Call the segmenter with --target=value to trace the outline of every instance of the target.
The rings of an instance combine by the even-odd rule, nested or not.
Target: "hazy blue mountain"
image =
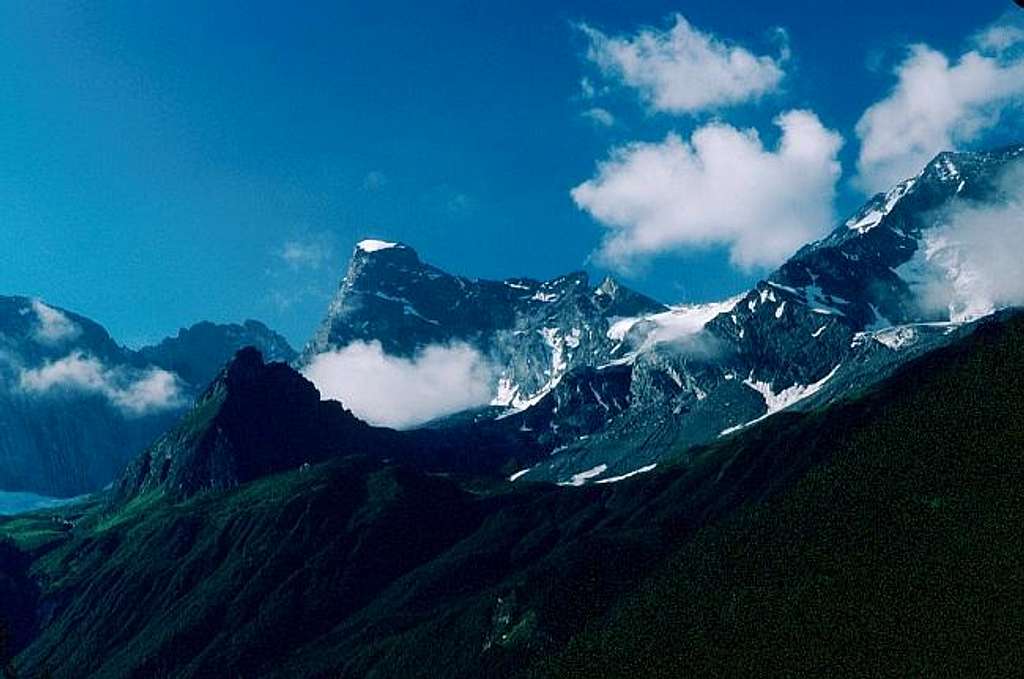
[[[112,482],[138,453],[177,420],[198,393],[238,349],[252,344],[279,360],[292,360],[296,354],[283,339],[255,320],[238,326],[200,323],[152,347],[137,352],[119,345],[101,325],[76,313],[51,306],[38,299],[0,296],[0,491],[24,491],[47,496],[70,497],[98,490]]]
[[[298,355],[285,338],[258,321],[250,319],[241,324],[219,324],[203,321],[182,329],[175,336],[166,338],[157,344],[140,348],[139,353],[145,360],[175,373],[184,380],[197,387],[202,387],[210,382],[239,349],[246,347],[255,347],[269,361],[292,362]]]
[[[0,490],[27,491],[52,496],[73,496],[99,489],[109,483],[139,450],[180,415],[185,395],[175,376],[148,365],[139,355],[118,345],[100,325],[72,312],[50,306],[39,300],[20,297],[0,297]]]

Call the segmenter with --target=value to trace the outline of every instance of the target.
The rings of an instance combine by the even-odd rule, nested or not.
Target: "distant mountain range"
[[[278,360],[293,360],[295,353],[283,338],[253,320],[241,325],[198,324],[154,346],[135,351],[118,345],[98,323],[72,312],[53,307],[40,300],[21,297],[0,297],[0,491],[28,491],[43,495],[69,497],[99,490],[115,479],[126,464],[181,415],[201,388],[210,381],[238,349],[252,345]]]

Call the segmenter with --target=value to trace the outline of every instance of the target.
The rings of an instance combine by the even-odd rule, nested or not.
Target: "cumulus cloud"
[[[587,58],[595,64],[606,77],[612,78],[637,91],[653,110],[671,113],[692,113],[753,100],[777,88],[785,75],[782,66],[788,55],[784,32],[779,31],[783,44],[779,57],[759,56],[744,48],[697,29],[678,13],[674,18],[674,24],[669,30],[645,29],[632,36],[611,37],[588,25],[581,25],[580,29],[588,40]]]
[[[331,237],[327,234],[316,234],[287,240],[279,251],[280,258],[293,269],[319,269],[330,262],[333,256],[333,243]]]
[[[494,370],[479,352],[465,344],[429,345],[410,359],[387,355],[378,341],[368,342],[355,342],[340,350],[317,355],[303,373],[317,386],[324,398],[337,399],[359,417],[371,423],[398,428],[409,428],[436,418],[488,403],[494,396]]]
[[[71,391],[98,394],[108,399],[110,403],[129,416],[140,416],[177,407],[183,404],[180,381],[173,373],[155,368],[140,371],[119,367],[109,368],[96,358],[80,352],[74,352],[59,360],[48,362],[37,368],[23,369],[20,375],[20,387],[25,393],[39,395]]]
[[[37,318],[37,322],[34,334],[37,340],[46,344],[55,344],[73,339],[79,336],[81,332],[81,328],[65,314],[59,310],[52,307],[39,300],[32,300],[31,307]]]
[[[766,149],[755,130],[741,130],[719,122],[697,128],[689,142],[673,133],[660,143],[636,143],[614,150],[609,159],[599,164],[597,175],[570,191],[575,203],[609,230],[597,255],[603,262],[617,269],[628,269],[641,258],[665,252],[713,246],[728,246],[732,262],[744,269],[779,264],[799,246],[826,231],[832,221],[835,184],[841,172],[837,156],[843,140],[839,134],[824,127],[813,112],[789,110],[774,121],[783,131],[776,150]]]
[[[946,314],[954,321],[970,320],[1009,306],[1024,306],[1024,276],[1021,272],[1020,253],[1024,252],[1024,165],[1018,162],[1001,178],[1002,188],[1000,199],[992,203],[982,204],[969,203],[957,205],[938,217],[941,225],[926,233],[921,250],[904,273],[915,287],[926,310]]]
[[[857,185],[869,192],[883,190],[900,180],[915,174],[936,154],[978,140],[981,135],[997,126],[1009,110],[1019,108],[1024,101],[1024,49],[1024,29],[1013,23],[999,23],[980,33],[973,41],[975,47],[953,60],[924,44],[911,45],[907,58],[895,69],[897,81],[888,96],[869,107],[858,121],[855,131],[861,142],[858,164]]]

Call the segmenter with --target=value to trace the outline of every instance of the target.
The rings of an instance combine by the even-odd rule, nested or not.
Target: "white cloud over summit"
[[[759,55],[696,28],[681,15],[677,14],[672,27],[667,30],[644,29],[632,36],[611,37],[585,23],[579,27],[588,40],[587,58],[599,67],[604,75],[636,90],[653,110],[671,113],[694,113],[753,100],[776,89],[784,77],[783,64],[789,55],[784,32],[779,31],[783,44],[778,57]]]
[[[867,193],[884,190],[898,181],[915,174],[936,154],[975,141],[1004,121],[1008,111],[1024,105],[1024,30],[1019,23],[1005,22],[991,26],[974,37],[974,47],[954,60],[924,44],[912,45],[906,58],[895,70],[896,84],[887,96],[867,109],[855,126],[861,142],[857,182]]]
[[[774,122],[783,131],[776,149],[766,149],[757,132],[716,122],[697,129],[688,142],[674,132],[658,143],[637,142],[613,150],[609,158],[599,164],[596,176],[571,190],[574,202],[609,230],[598,253],[600,259],[614,268],[627,269],[648,256],[690,248],[728,247],[732,262],[743,268],[777,265],[802,244],[825,232],[832,225],[834,188],[842,170],[836,157],[843,142],[839,134],[824,127],[814,112],[797,110],[781,114]]]
[[[324,399],[337,399],[357,416],[373,424],[406,429],[439,417],[486,404],[494,397],[495,375],[491,366],[478,351],[465,344],[427,346],[410,359],[385,354],[379,341],[353,343],[339,350],[318,355],[303,372],[319,389]]]

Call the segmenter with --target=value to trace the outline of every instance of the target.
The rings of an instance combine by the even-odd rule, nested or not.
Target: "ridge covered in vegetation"
[[[369,457],[351,456],[183,499],[153,490],[116,505],[102,501],[4,520],[0,588],[13,582],[20,599],[0,597],[0,616],[8,620],[21,675],[121,677],[208,676],[227,666],[240,676],[658,676],[785,673],[812,675],[854,670],[870,674],[1005,673],[1020,665],[1022,506],[1018,485],[1023,476],[1024,318],[1018,313],[983,323],[970,338],[913,362],[867,393],[821,412],[780,414],[743,433],[684,454],[675,465],[619,483],[579,488],[505,485],[424,473]]]

